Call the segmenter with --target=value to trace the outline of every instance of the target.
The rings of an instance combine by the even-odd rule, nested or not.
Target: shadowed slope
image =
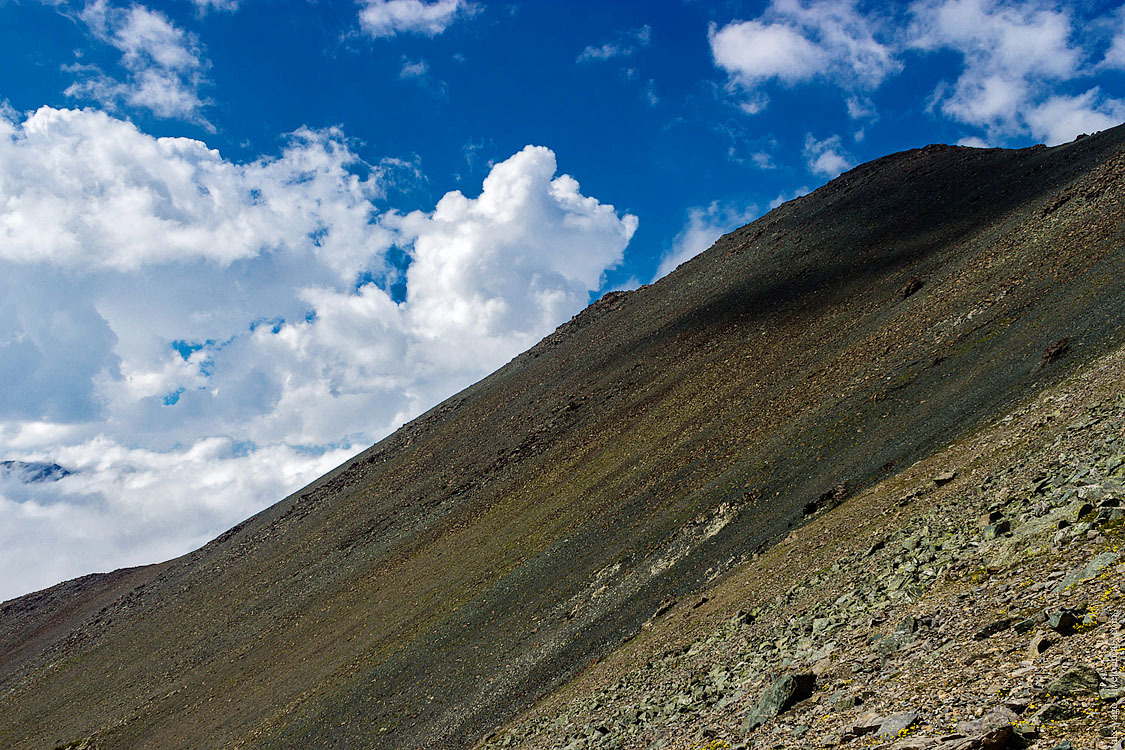
[[[0,645],[51,622],[53,636],[0,661],[0,745],[46,747],[92,737],[96,746],[463,747],[627,638],[668,598],[684,595],[801,522],[803,506],[845,481],[854,491],[935,449],[1020,396],[1125,339],[1124,131],[1120,128],[1064,146],[1016,151],[929,147],[874,161],[736,231],[656,285],[604,298],[528,352],[323,478],[184,558],[137,571],[131,590],[103,609],[110,583],[83,594],[68,620],[26,598],[4,605]],[[1066,335],[1071,352],[1046,366],[1041,351]],[[903,299],[899,292],[912,276],[924,280],[920,290]]]

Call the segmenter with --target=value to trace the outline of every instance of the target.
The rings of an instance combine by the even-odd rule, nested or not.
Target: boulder
[[[811,696],[815,687],[816,677],[812,674],[790,674],[775,680],[763,693],[756,706],[748,712],[743,722],[743,732],[750,732],[800,701]]]
[[[910,711],[894,714],[883,718],[878,731],[875,737],[884,737],[897,735],[906,730],[917,721],[918,713]]]
[[[1051,722],[1067,720],[1077,715],[1073,709],[1063,704],[1051,702],[1046,704],[1041,707],[1031,716],[1030,721],[1036,724],[1046,724]]]

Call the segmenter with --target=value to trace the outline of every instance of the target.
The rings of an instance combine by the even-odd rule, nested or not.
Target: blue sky
[[[649,283],[738,225],[870,158],[936,141],[986,147],[1054,144],[1125,121],[1125,15],[1118,2],[956,0],[880,3],[831,0],[492,3],[451,0],[88,2],[0,0],[0,460],[25,462],[0,470],[0,599],[87,572],[154,561],[187,551],[287,493],[513,357],[605,291]],[[53,463],[67,469],[42,482],[20,466]]]

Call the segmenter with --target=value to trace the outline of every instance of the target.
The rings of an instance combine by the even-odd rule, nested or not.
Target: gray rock
[[[1014,734],[1012,727],[1005,726],[983,735],[962,738],[958,736],[950,737],[948,741],[941,744],[942,750],[1005,750],[1009,745]]]
[[[1099,690],[1099,698],[1104,701],[1115,701],[1125,697],[1125,687],[1112,687]]]
[[[1011,627],[1015,621],[1013,618],[1004,618],[988,624],[972,635],[975,640],[984,640]]]
[[[995,524],[984,527],[982,534],[985,539],[994,539],[1009,533],[1011,529],[1010,521],[1006,520],[1001,520]]]
[[[981,718],[975,720],[958,722],[956,726],[956,731],[967,736],[988,734],[1003,727],[1009,727],[1018,722],[1018,716],[1010,709],[1005,706],[1001,705],[993,708]]]
[[[911,643],[916,639],[912,631],[908,630],[896,629],[895,631],[874,641],[872,646],[875,651],[885,656],[890,654],[898,650]]]
[[[1030,720],[1034,723],[1039,724],[1043,724],[1055,721],[1060,721],[1072,718],[1077,715],[1075,711],[1066,705],[1052,702],[1044,705],[1033,714]]]
[[[1094,669],[1088,666],[1083,665],[1070,669],[1047,685],[1046,692],[1052,696],[1074,696],[1096,693],[1101,683],[1101,677]]]
[[[938,746],[942,743],[939,738],[927,737],[909,737],[895,743],[889,747],[892,750],[927,750]]]
[[[1027,618],[1016,623],[1013,628],[1017,633],[1022,635],[1031,632],[1039,625],[1047,620],[1047,615],[1043,611],[1033,616]]]
[[[1003,518],[1003,514],[997,510],[993,510],[981,516],[978,520],[978,526],[982,529],[997,522]]]
[[[798,702],[810,697],[815,687],[816,677],[812,674],[790,674],[775,680],[763,693],[756,706],[748,712],[743,722],[743,732],[752,731]]]
[[[1032,639],[1029,645],[1028,652],[1029,659],[1033,660],[1053,645],[1055,641],[1043,633],[1038,633]]]
[[[1048,627],[1063,635],[1071,635],[1075,626],[1081,622],[1080,613],[1067,609],[1060,609],[1050,614],[1048,618]]]
[[[1028,708],[1032,701],[1030,697],[1022,695],[1015,695],[1009,697],[1005,700],[1003,705],[1017,714],[1022,714]]]
[[[1083,581],[1094,578],[1113,564],[1119,556],[1110,550],[1093,558],[1087,565],[1073,570],[1064,577],[1057,585],[1054,590],[1055,593],[1060,593],[1071,587],[1076,585]]]
[[[904,712],[878,718],[870,723],[876,725],[874,729],[876,737],[885,737],[897,735],[908,728],[917,721],[918,716],[917,712]]]
[[[1098,525],[1103,525],[1120,521],[1125,518],[1125,509],[1117,507],[1104,507],[1099,510],[1094,523]]]

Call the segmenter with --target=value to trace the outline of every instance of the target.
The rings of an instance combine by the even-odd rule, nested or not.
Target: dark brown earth
[[[663,603],[686,596],[803,524],[806,506],[837,503],[896,473],[1125,341],[1125,127],[1060,146],[1012,151],[931,146],[870,162],[730,235],[662,281],[631,293],[608,295],[529,351],[329,474],[189,555],[158,565],[70,582],[0,606],[0,747],[466,747],[633,636]],[[1065,337],[1067,349],[1049,357],[1046,351]]]

